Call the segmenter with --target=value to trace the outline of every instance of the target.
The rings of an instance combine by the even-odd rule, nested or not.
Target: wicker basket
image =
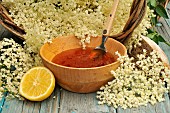
[[[130,15],[128,20],[124,27],[123,31],[110,37],[118,40],[122,42],[128,38],[129,37],[130,37],[135,28],[139,25],[142,20],[144,16],[146,11],[147,1],[148,0],[134,0],[130,11]],[[3,26],[11,32],[13,33],[23,40],[24,40],[23,34],[24,36],[25,32],[23,28],[17,26],[14,22],[12,18],[10,17],[8,12],[5,7],[3,7],[0,3],[0,15],[1,19],[0,20],[0,24],[2,24],[2,26]],[[166,6],[169,1],[170,0],[166,0],[166,3],[164,5]]]

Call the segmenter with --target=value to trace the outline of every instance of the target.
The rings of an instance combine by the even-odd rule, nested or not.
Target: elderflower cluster
[[[144,54],[139,54],[138,57],[138,61],[134,62],[134,59],[127,56],[119,56],[118,60],[121,62],[121,66],[115,71],[111,71],[111,72],[115,78],[114,80],[110,82],[106,85],[100,88],[100,91],[97,92],[97,97],[99,100],[99,104],[106,104],[110,106],[114,106],[116,109],[119,105],[120,106],[125,109],[128,107],[130,108],[133,107],[137,107],[143,105],[147,106],[147,103],[155,104],[158,100],[158,102],[164,101],[164,93],[168,92],[170,85],[170,70],[166,67],[163,64],[159,59],[160,58],[155,51],[151,52],[149,56],[146,55],[147,52],[144,48],[143,53]]]
[[[90,44],[90,37],[92,36],[94,37],[102,34],[103,24],[110,12],[113,2],[113,0],[31,0],[27,1],[23,0],[2,0],[2,4],[3,4],[8,8],[12,18],[14,18],[14,22],[21,27],[26,31],[26,35],[23,37],[26,39],[27,49],[31,52],[36,53],[34,58],[36,58],[36,64],[39,60],[38,55],[37,56],[39,50],[43,43],[50,39],[60,36],[70,35],[74,34],[80,41],[80,43],[84,49],[89,42]],[[124,26],[128,19],[130,14],[130,11],[133,0],[120,0],[113,23],[113,29],[111,34],[116,34],[122,31]],[[141,33],[142,35],[147,33],[146,29],[151,26],[150,21],[151,10],[148,8],[145,16],[141,24],[136,29],[132,35],[132,38],[128,41],[127,48],[130,49],[139,42]]]
[[[150,10],[148,6],[144,17],[142,21],[139,25],[134,31],[132,35],[127,41],[125,44],[125,45],[128,50],[130,54],[132,49],[137,47],[137,45],[141,46],[141,45],[140,41],[142,40],[141,35],[147,36],[146,35],[148,34],[147,29],[151,28],[151,17],[155,17],[154,13],[153,15],[153,10]]]
[[[2,97],[3,93],[6,92],[8,93],[8,97],[12,97],[10,98],[16,97],[20,99],[21,99],[20,95],[19,94],[19,89],[20,81],[24,73],[29,70],[32,66],[33,61],[30,55],[26,53],[26,52],[22,47],[22,46],[16,43],[15,42],[13,39],[9,39],[5,38],[1,41],[0,42],[0,97]]]

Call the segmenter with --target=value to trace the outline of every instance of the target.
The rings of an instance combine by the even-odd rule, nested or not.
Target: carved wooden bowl
[[[76,48],[80,48],[79,40],[74,36],[64,36],[62,37],[55,38],[52,42],[53,43],[46,43],[41,47],[40,51],[40,55],[42,59],[44,66],[45,66],[51,70],[54,74],[56,78],[57,83],[63,88],[73,92],[84,93],[94,92],[98,90],[99,90],[100,87],[110,81],[114,78],[113,75],[111,75],[110,71],[113,70],[117,69],[121,62],[117,61],[108,65],[98,67],[88,68],[78,68],[68,67],[56,64],[51,62],[51,61],[54,57],[55,56],[63,51]],[[109,38],[106,43],[106,47],[107,51],[113,54],[117,51],[122,55],[126,55],[127,53],[127,51],[124,45],[117,41],[113,39]],[[94,47],[98,46],[101,42],[101,37],[97,36],[99,37],[92,37],[91,39],[91,43],[87,46],[90,47]]]

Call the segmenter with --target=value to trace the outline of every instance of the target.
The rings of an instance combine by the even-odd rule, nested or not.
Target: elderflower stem
[[[119,57],[120,61],[124,60],[121,65],[116,71],[111,71],[111,72],[115,78],[114,80],[110,82],[106,85],[102,87],[101,87],[100,91],[97,92],[97,97],[99,100],[99,104],[106,104],[114,106],[116,108],[119,106],[125,109],[129,107],[129,108],[134,107],[138,107],[142,105],[147,105],[147,103],[155,104],[156,102],[160,102],[165,100],[163,94],[169,91],[170,75],[170,70],[166,67],[163,64],[159,59],[160,58],[157,52],[155,51],[151,52],[149,56],[146,56],[147,51],[143,49],[143,54],[137,54],[138,60],[137,62],[133,62],[133,58],[129,58],[128,56],[123,56]],[[165,82],[169,84],[165,88]]]

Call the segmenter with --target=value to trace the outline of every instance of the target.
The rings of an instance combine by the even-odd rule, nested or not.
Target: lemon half
[[[20,94],[27,99],[33,101],[41,101],[49,97],[53,91],[55,87],[55,78],[52,72],[48,69],[44,67],[35,67],[31,69],[26,73],[25,73],[21,80],[19,91]]]

